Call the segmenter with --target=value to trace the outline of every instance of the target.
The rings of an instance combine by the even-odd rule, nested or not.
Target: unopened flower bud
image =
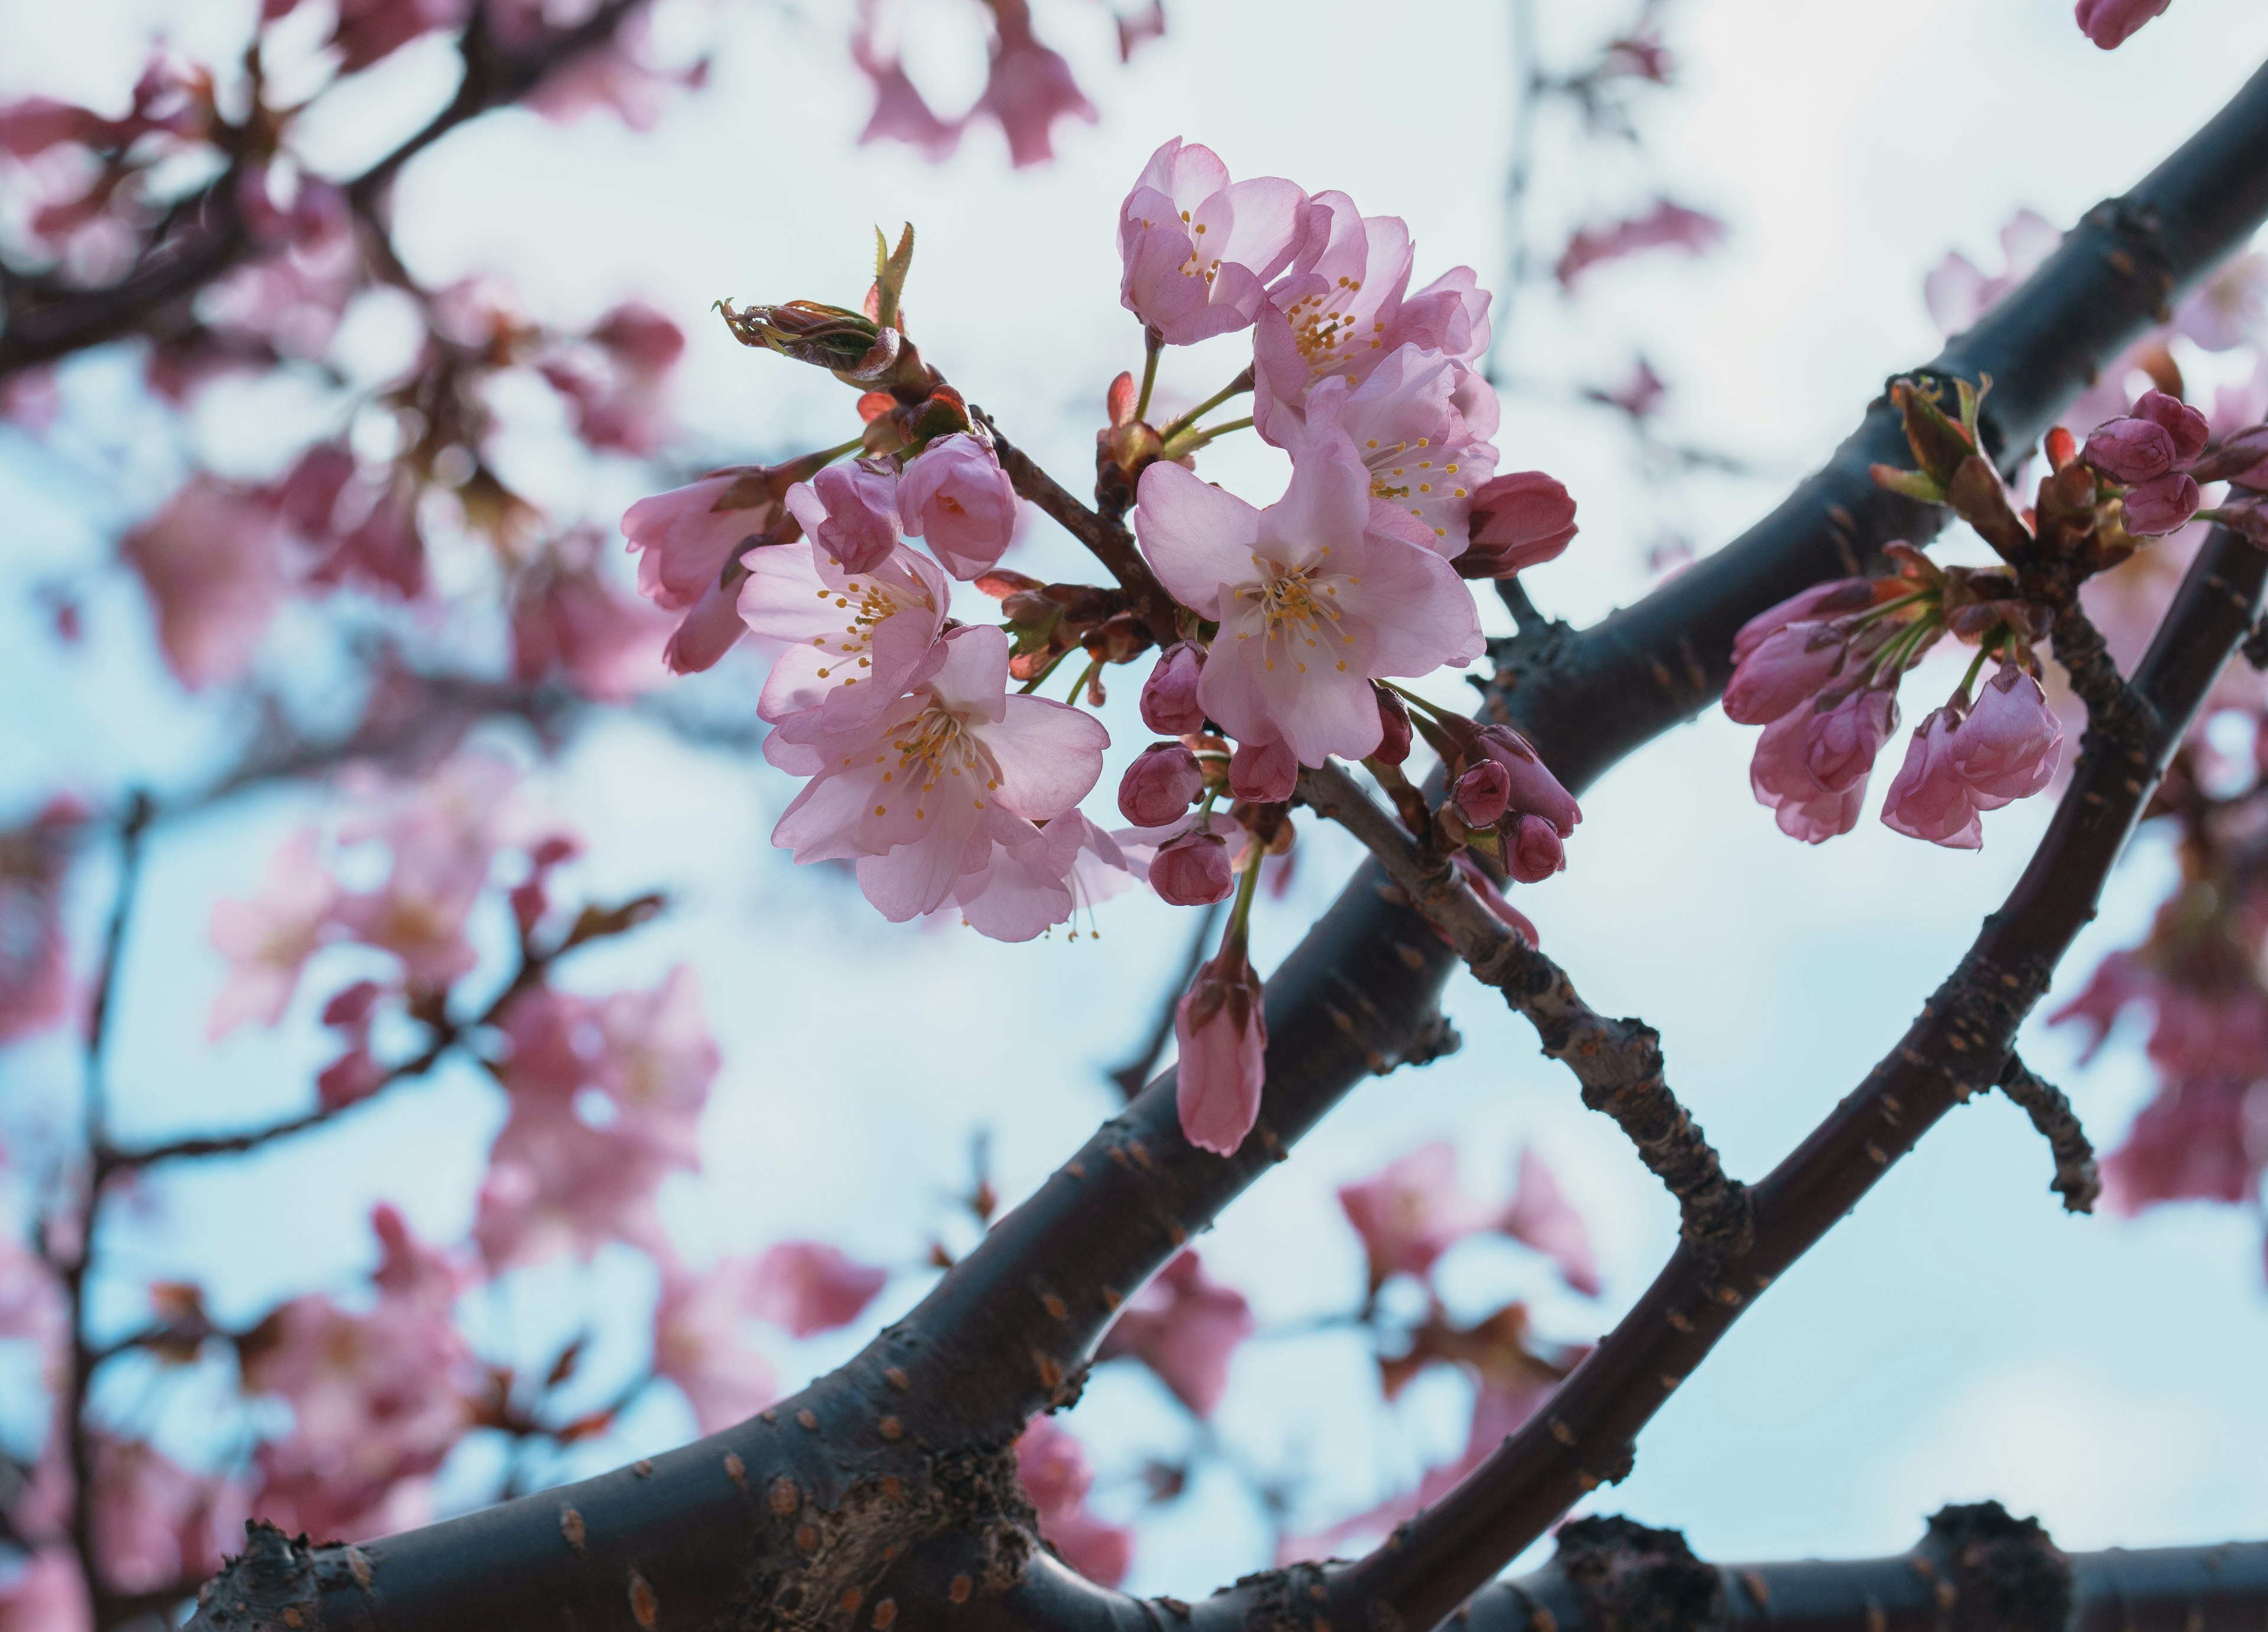
[[[1471,827],[1484,828],[1494,826],[1503,816],[1512,796],[1512,778],[1504,766],[1493,760],[1483,760],[1459,777],[1450,796],[1457,814]]]
[[[2175,464],[2184,467],[2204,452],[2211,435],[2208,419],[2196,408],[2164,391],[2154,389],[2145,393],[2133,408],[2136,415],[2166,429],[2175,445]]]
[[[1155,732],[1176,735],[1202,730],[1204,721],[1204,713],[1196,696],[1204,659],[1203,651],[1186,640],[1167,647],[1160,654],[1141,693],[1140,713],[1145,724]]]
[[[1300,766],[1289,746],[1280,743],[1259,745],[1242,743],[1236,747],[1230,764],[1230,786],[1238,798],[1258,804],[1279,803],[1290,798],[1296,787]]]
[[[1174,821],[1204,793],[1204,776],[1194,753],[1179,742],[1153,744],[1129,764],[1118,790],[1118,805],[1124,817],[1137,827],[1152,827]]]
[[[1452,562],[1457,572],[1468,579],[1506,577],[1558,555],[1576,533],[1576,505],[1561,483],[1542,472],[1518,472],[1496,476],[1475,491],[1471,500],[1469,547]]]
[[[865,314],[818,303],[799,300],[772,306],[756,305],[736,311],[728,301],[718,304],[733,335],[744,344],[772,349],[793,359],[825,367],[862,384],[880,382],[890,373],[898,358],[902,341],[897,329],[883,327]]]
[[[1806,766],[1822,790],[1841,794],[1863,785],[1885,740],[1896,729],[1897,711],[1894,696],[1889,691],[1870,686],[1847,695],[1831,707],[1809,715],[1803,726],[1802,739]]]
[[[2173,473],[2132,489],[2124,500],[2124,522],[2128,532],[2140,537],[2160,536],[2177,531],[2193,518],[2202,504],[2202,496],[2197,480],[2185,474]]]
[[[1511,780],[1510,808],[1543,816],[1564,836],[1570,834],[1581,818],[1575,800],[1541,761],[1531,744],[1517,731],[1505,725],[1493,724],[1481,727],[1475,735],[1475,746],[1490,759],[1503,766]]]
[[[1226,899],[1233,891],[1235,881],[1228,845],[1223,839],[1210,833],[1191,832],[1161,847],[1149,863],[1149,881],[1156,893],[1169,904],[1178,906],[1206,906]]]
[[[788,491],[784,504],[818,546],[850,573],[869,572],[888,557],[899,540],[895,473],[882,466],[864,459],[821,470],[809,484],[799,484]]]
[[[2045,788],[2055,771],[2064,733],[2036,680],[2014,664],[2005,664],[1983,687],[1975,707],[1952,734],[1948,758],[1953,768],[1979,798],[1980,805],[2031,797]]]
[[[1388,688],[1373,685],[1381,723],[1381,740],[1372,757],[1382,764],[1398,766],[1406,761],[1411,747],[1413,730],[1410,714],[1400,696]]]
[[[1548,820],[1532,814],[1524,814],[1503,828],[1506,869],[1513,879],[1524,884],[1537,883],[1565,868],[1565,846],[1559,834]]]
[[[2145,418],[2124,416],[2108,421],[2090,433],[2082,452],[2086,461],[2119,482],[2134,485],[2148,482],[2169,472],[2176,459],[2174,436],[2161,425]]]

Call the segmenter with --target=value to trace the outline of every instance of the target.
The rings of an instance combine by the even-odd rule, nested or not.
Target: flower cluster
[[[1292,843],[1288,809],[1301,770],[1336,757],[1366,762],[1427,840],[1530,883],[1559,870],[1579,811],[1528,743],[1506,727],[1476,728],[1398,686],[1481,655],[1480,617],[1465,579],[1506,577],[1557,556],[1575,533],[1573,502],[1541,472],[1496,473],[1497,398],[1474,367],[1488,344],[1487,297],[1466,268],[1410,291],[1414,252],[1406,224],[1275,177],[1234,181],[1211,151],[1174,139],[1151,157],[1120,210],[1121,303],[1143,321],[1148,361],[1113,383],[1098,441],[1098,529],[1132,507],[1134,559],[1109,556],[1118,586],[1047,584],[999,566],[1019,523],[1019,487],[992,431],[906,335],[900,306],[914,239],[879,240],[874,281],[861,310],[805,301],[723,311],[741,342],[829,371],[860,392],[857,437],[780,466],[726,469],[632,506],[622,522],[647,598],[679,619],[667,655],[681,672],[712,665],[747,632],[776,654],[758,702],[770,763],[806,781],[773,833],[799,862],[850,862],[868,900],[895,922],[947,909],[995,938],[1029,939],[1138,878],[1176,906],[1235,901],[1219,955],[1204,967],[1177,1011],[1182,1127],[1194,1143],[1229,1155],[1259,1115],[1266,1030],[1258,979],[1244,951],[1257,863]],[[1140,712],[1158,738],[1124,768],[1116,801],[1128,827],[1107,832],[1077,808],[1099,779],[1109,735],[1075,702],[1103,702],[1102,671],[1155,653]],[[1196,409],[1153,425],[1149,405],[1165,349],[1248,331],[1251,366]],[[1213,439],[1249,427],[1291,458],[1287,489],[1263,506],[1201,480],[1195,460]],[[1454,787],[1436,813],[1401,774],[1415,731],[1442,755]],[[955,580],[1000,600],[999,628],[954,617]],[[1071,705],[1030,695],[1076,655]],[[1249,416],[1206,424],[1204,415],[1249,392]]]

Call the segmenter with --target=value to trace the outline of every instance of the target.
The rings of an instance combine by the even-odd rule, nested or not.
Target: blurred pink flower
[[[1394,1275],[1404,1273],[1425,1278],[1440,1255],[1464,1237],[1491,1228],[1496,1215],[1465,1192],[1459,1176],[1455,1148],[1445,1140],[1424,1144],[1391,1162],[1369,1179],[1338,1189],[1339,1202],[1363,1243],[1368,1265],[1369,1286],[1373,1291]]]
[[[1521,1150],[1513,1199],[1495,1222],[1495,1228],[1551,1258],[1568,1286],[1587,1296],[1596,1297],[1602,1289],[1588,1232],[1580,1216],[1565,1196],[1550,1168],[1532,1149]]]
[[[209,1016],[207,1035],[216,1040],[251,1018],[270,1026],[276,1024],[297,987],[304,964],[325,939],[340,890],[318,854],[319,834],[311,827],[297,831],[271,856],[260,894],[250,901],[217,901],[211,913],[210,940],[229,965],[229,976]]]
[[[664,1261],[652,1339],[654,1371],[677,1384],[693,1410],[699,1433],[712,1433],[747,1419],[777,1396],[777,1374],[764,1356],[744,1341],[742,1331],[751,1314],[751,1275],[756,1267],[747,1259],[725,1258],[704,1273],[695,1274],[672,1261]]]
[[[225,1548],[239,1544],[247,1512],[247,1493],[232,1480],[192,1473],[146,1444],[99,1433],[93,1444],[93,1514],[97,1558],[107,1586],[124,1593],[147,1592],[208,1577],[220,1567]]]
[[[2262,1171],[2268,1163],[2268,1092],[2257,1081],[2222,1078],[2168,1081],[2136,1117],[2121,1145],[2102,1159],[2105,1201],[2113,1211],[2130,1216],[2161,1202],[2191,1199],[2237,1203],[2257,1201]]]
[[[260,638],[280,605],[285,588],[282,562],[283,531],[273,501],[199,472],[154,515],[126,535],[122,554],[143,578],[156,609],[159,642],[174,675],[189,689],[242,678],[249,671]]]
[[[1064,57],[1039,42],[1032,31],[1027,0],[987,0],[994,17],[996,34],[987,85],[969,115],[988,114],[998,121],[1008,142],[1012,164],[1019,169],[1052,160],[1052,128],[1058,120],[1071,116],[1094,123],[1100,115],[1078,86]]]
[[[1105,1588],[1116,1587],[1131,1562],[1133,1533],[1126,1527],[1107,1524],[1087,1510],[1084,1503],[1094,1478],[1079,1444],[1050,1416],[1034,1418],[1016,1442],[1017,1473],[1037,1513],[1041,1535],[1071,1568]]]
[[[1717,246],[1727,229],[1721,219],[1659,197],[1651,208],[1640,215],[1580,229],[1573,236],[1553,268],[1563,289],[1572,290],[1586,273],[1596,266],[1651,249],[1675,248],[1695,256]]]
[[[2074,17],[2081,31],[2099,48],[2107,50],[2117,48],[2146,23],[2165,12],[2171,0],[2077,0]]]
[[[684,348],[684,336],[674,320],[642,302],[631,301],[610,310],[590,333],[586,348],[563,350],[537,364],[541,373],[570,405],[578,437],[593,448],[638,454],[651,453],[671,432],[664,401],[667,379]],[[604,367],[593,367],[594,357]]]
[[[510,613],[514,678],[531,684],[557,675],[582,695],[604,702],[620,702],[666,683],[669,673],[663,656],[674,637],[671,621],[664,613],[614,587],[600,573],[598,535],[593,529],[578,529],[556,540],[550,552],[519,573]]]
[[[887,1283],[888,1271],[857,1262],[833,1245],[813,1241],[786,1241],[775,1244],[756,1261],[745,1285],[744,1307],[748,1314],[804,1338],[848,1325],[858,1318]]]
[[[70,1011],[71,987],[68,945],[62,917],[62,898],[76,833],[89,813],[75,798],[59,795],[27,825],[0,835],[0,1043],[11,1042],[59,1023]]]
[[[1142,1361],[1188,1408],[1200,1417],[1209,1417],[1219,1403],[1226,1387],[1230,1361],[1237,1346],[1255,1331],[1256,1324],[1243,1294],[1207,1276],[1195,1250],[1182,1252],[1123,1308],[1096,1351],[1097,1362],[1128,1355]]]
[[[1965,332],[2049,258],[2062,241],[2063,232],[2035,211],[2019,210],[1999,232],[2005,269],[1998,275],[1988,275],[1959,252],[1951,253],[1925,278],[1924,300],[1932,320],[1947,336]]]
[[[423,33],[462,25],[470,11],[472,0],[337,0],[337,18],[331,41],[341,52],[340,71],[351,73],[371,65]]]

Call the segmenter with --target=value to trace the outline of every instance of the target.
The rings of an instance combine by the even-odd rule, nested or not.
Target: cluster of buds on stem
[[[1507,724],[1479,724],[1395,687],[1378,687],[1384,740],[1366,765],[1394,799],[1405,822],[1418,837],[1446,853],[1476,850],[1504,873],[1524,885],[1539,882],[1565,868],[1565,842],[1581,819],[1579,806],[1526,738]],[[1443,761],[1447,791],[1438,807],[1431,808],[1402,771],[1415,731]]]
[[[974,580],[976,588],[1001,600],[1004,624],[1012,639],[1010,677],[1035,687],[1047,679],[1068,654],[1078,650],[1088,658],[1085,684],[1101,702],[1102,665],[1130,662],[1155,643],[1147,622],[1132,608],[1124,590],[1076,584],[1050,584],[1010,570],[996,568]]]

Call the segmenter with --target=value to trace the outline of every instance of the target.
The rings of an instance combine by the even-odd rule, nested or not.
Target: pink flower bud
[[[1845,641],[1840,632],[1824,623],[1800,621],[1788,624],[1756,644],[1738,661],[1722,698],[1726,717],[1742,724],[1765,725],[1811,698],[1835,676],[1845,660]]]
[[[1983,809],[2036,794],[2048,785],[2057,767],[2063,731],[2037,681],[2014,664],[2005,664],[1982,687],[1977,703],[1953,733],[1948,756],[1953,768],[1975,794]]]
[[[1384,687],[1373,686],[1381,723],[1381,741],[1372,757],[1381,763],[1399,766],[1406,761],[1411,747],[1413,729],[1408,710],[1399,695]]]
[[[1949,848],[1976,849],[1981,847],[1981,824],[1972,790],[1952,761],[1958,722],[1949,709],[1939,709],[1928,715],[1912,737],[1904,762],[1889,788],[1881,819],[1896,832]]]
[[[1478,731],[1476,746],[1490,759],[1505,767],[1511,782],[1509,808],[1542,816],[1565,837],[1581,820],[1578,805],[1542,761],[1526,739],[1507,726],[1488,725]]]
[[[1267,1037],[1261,983],[1248,961],[1240,937],[1204,967],[1175,1010],[1175,1032],[1179,1048],[1175,1102],[1182,1131],[1192,1144],[1226,1157],[1234,1152],[1257,1120],[1261,1104]]]
[[[2179,530],[2193,518],[2202,504],[2202,494],[2197,481],[2183,473],[2169,474],[2132,489],[2124,499],[2124,526],[2129,533],[2140,537],[2161,536]]]
[[[1157,895],[1174,907],[1208,905],[1226,899],[1233,893],[1235,882],[1229,847],[1225,839],[1211,833],[1193,831],[1161,847],[1149,863],[1149,881]]]
[[[1280,803],[1289,798],[1296,788],[1299,768],[1298,761],[1288,746],[1280,742],[1259,745],[1241,742],[1231,757],[1229,777],[1231,790],[1237,798],[1256,803]]]
[[[1837,791],[1822,788],[1809,770],[1804,737],[1812,716],[1808,710],[1792,710],[1764,729],[1749,768],[1752,791],[1758,802],[1774,809],[1777,822],[1783,832],[1813,845],[1852,829],[1863,805],[1864,776],[1852,787]]]
[[[1874,604],[1872,581],[1864,577],[1852,577],[1817,584],[1750,618],[1736,634],[1732,653],[1736,665],[1774,633],[1794,622],[1823,621],[1840,614],[1864,610]]]
[[[1530,814],[1520,817],[1516,824],[1507,824],[1507,870],[1513,879],[1523,884],[1535,884],[1565,869],[1565,847],[1557,831],[1544,819]]]
[[[1127,820],[1138,827],[1161,827],[1176,820],[1203,794],[1203,771],[1191,750],[1179,743],[1159,743],[1145,750],[1128,766],[1118,791],[1118,806]]]
[[[1476,828],[1491,827],[1502,818],[1511,798],[1512,782],[1508,770],[1495,760],[1484,760],[1469,768],[1456,782],[1450,800],[1457,814],[1470,826]]]
[[[1822,790],[1834,794],[1862,787],[1883,744],[1898,722],[1895,700],[1890,692],[1870,687],[1847,695],[1829,709],[1811,714],[1804,726],[1804,748],[1807,768]]]
[[[820,472],[809,484],[799,484],[789,490],[784,504],[818,546],[849,572],[869,572],[887,557],[899,540],[895,475],[863,461],[830,467]]]
[[[1453,562],[1458,573],[1467,578],[1502,578],[1557,557],[1577,532],[1575,504],[1561,483],[1540,471],[1498,474],[1476,489],[1470,501],[1469,545]]]
[[[2104,50],[2116,48],[2140,27],[2166,11],[2171,0],[2077,0],[2074,17],[2080,29],[2091,41]]]
[[[2210,438],[2210,424],[2203,413],[2167,393],[2154,389],[2145,393],[2134,408],[2135,415],[2166,430],[2174,442],[2176,466],[2186,467],[2202,453]]]
[[[1203,730],[1205,714],[1197,701],[1197,687],[1204,660],[1203,651],[1186,640],[1167,646],[1160,655],[1139,697],[1141,718],[1150,730],[1164,734],[1178,735]]]
[[[924,538],[933,555],[958,579],[971,580],[994,566],[1012,539],[1018,506],[1013,486],[991,448],[971,434],[957,433],[937,439],[905,468],[899,482],[898,500],[907,533]]]
[[[2089,464],[2117,482],[2132,485],[2149,482],[2172,469],[2176,455],[2174,436],[2165,427],[2147,419],[2123,415],[2099,425],[2088,437],[2080,455]]]

